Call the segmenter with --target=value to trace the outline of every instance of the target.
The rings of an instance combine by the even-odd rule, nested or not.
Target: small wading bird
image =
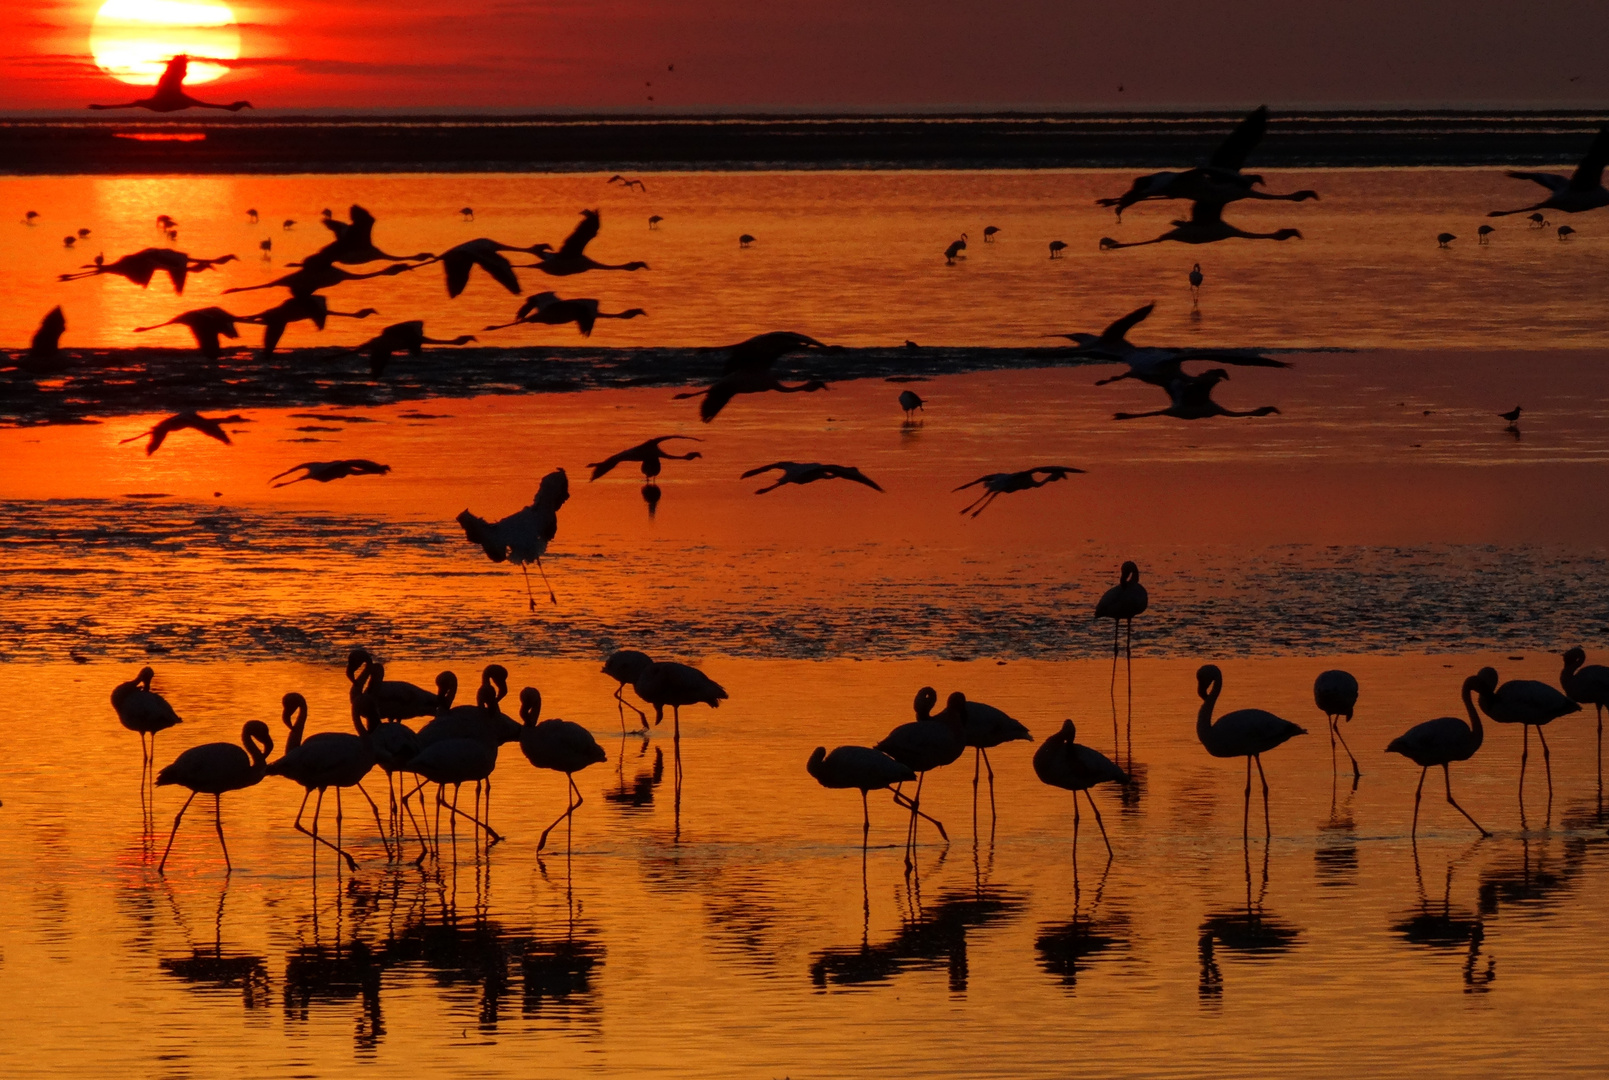
[[[92,264],[87,264],[77,272],[60,274],[57,279],[65,282],[107,274],[121,276],[145,289],[156,272],[167,273],[176,294],[182,295],[189,274],[203,272],[237,259],[236,255],[230,254],[210,259],[193,258],[184,253],[170,249],[147,248],[133,254],[124,256],[109,264],[99,254]]]
[[[1315,680],[1313,689],[1315,705],[1325,714],[1330,732],[1332,752],[1332,774],[1335,767],[1335,750],[1337,738],[1351,761],[1354,775],[1354,789],[1361,774],[1357,761],[1347,745],[1338,727],[1338,721],[1343,718],[1348,722],[1352,721],[1359,692],[1357,680],[1348,672],[1338,669],[1323,671]]]
[[[58,304],[45,315],[31,340],[27,356],[29,360],[38,363],[58,360],[61,356],[59,342],[67,327],[65,317],[62,309]]]
[[[1064,242],[1059,240],[1053,240],[1048,244],[1049,252],[1049,259],[1060,259],[1068,245]]]
[[[465,510],[456,518],[469,541],[480,545],[494,563],[511,561],[520,567],[525,578],[530,610],[537,610],[530,589],[527,566],[533,562],[537,565],[553,604],[558,603],[539,560],[556,534],[558,511],[569,498],[567,474],[560,468],[544,476],[531,505],[495,522],[488,522]]]
[[[254,207],[246,211],[248,223],[254,225],[258,224],[260,219],[259,213]]]
[[[257,785],[266,775],[267,759],[274,746],[268,727],[262,721],[252,720],[243,725],[240,744],[217,742],[191,747],[158,773],[155,786],[179,785],[192,792],[178,812],[158,869],[159,874],[163,873],[183,815],[197,794],[212,794],[215,804],[215,826],[226,863],[226,871],[232,873],[232,863],[229,857],[221,821],[221,794]]]
[[[324,483],[356,475],[382,475],[390,472],[392,467],[365,459],[343,459],[324,462],[316,461],[302,463],[270,478],[270,486],[277,488],[308,480]],[[279,483],[272,482],[298,471],[304,471],[304,475]]]
[[[1211,392],[1216,383],[1230,378],[1226,370],[1214,367],[1196,377],[1182,376],[1173,380],[1167,387],[1171,404],[1166,408],[1138,413],[1118,412],[1113,418],[1120,421],[1157,416],[1166,416],[1187,420],[1196,420],[1219,416],[1236,417],[1257,417],[1279,414],[1278,408],[1270,405],[1244,411],[1228,410],[1212,399]]]
[[[660,215],[651,215],[648,219],[648,225],[650,230],[657,230],[659,223],[665,219]]]
[[[1033,758],[1033,770],[1043,783],[1073,792],[1075,815],[1073,835],[1073,856],[1076,867],[1077,841],[1080,819],[1077,796],[1082,791],[1096,817],[1110,860],[1114,854],[1100,813],[1089,790],[1098,783],[1111,782],[1121,785],[1128,783],[1127,774],[1111,760],[1092,748],[1075,742],[1076,730],[1073,720],[1065,719],[1059,731],[1047,738],[1037,749]]]
[[[341,789],[355,786],[371,807],[377,828],[390,858],[389,836],[380,822],[377,806],[360,783],[376,764],[372,741],[373,728],[380,722],[373,701],[361,697],[354,703],[352,721],[357,733],[321,732],[303,740],[309,707],[301,694],[292,692],[282,698],[282,721],[290,732],[283,755],[267,767],[267,774],[284,777],[305,788],[293,828],[311,838],[315,845],[323,844],[345,860],[349,870],[357,870],[354,858],[341,847],[342,814]],[[318,834],[323,798],[328,788],[336,789],[336,839],[333,843]],[[311,831],[301,823],[307,800],[317,791]]]
[[[1195,245],[1210,243],[1236,238],[1283,241],[1294,238],[1301,239],[1303,234],[1295,228],[1283,228],[1270,232],[1251,232],[1224,222],[1222,218],[1223,203],[1193,202],[1189,220],[1172,221],[1173,228],[1151,240],[1125,243],[1105,236],[1099,242],[1099,249],[1104,251],[1141,246],[1171,241]]]
[[[1566,225],[1560,225],[1557,230],[1557,237],[1561,242],[1567,240],[1577,232],[1572,226]]]
[[[1511,680],[1500,685],[1498,674],[1494,668],[1484,667],[1474,676],[1478,702],[1482,712],[1496,723],[1522,724],[1522,749],[1519,791],[1522,826],[1524,821],[1524,783],[1528,752],[1528,737],[1530,728],[1535,725],[1542,746],[1548,789],[1548,811],[1550,815],[1553,795],[1550,754],[1542,728],[1554,719],[1580,711],[1580,705],[1552,686],[1536,680]]]
[[[150,689],[155,671],[147,665],[139,671],[134,679],[117,685],[111,693],[111,703],[122,726],[141,735],[142,772],[154,764],[154,741],[157,733],[182,722],[168,701]]]
[[[1609,205],[1609,192],[1602,183],[1603,170],[1609,162],[1609,125],[1600,130],[1575,171],[1568,177],[1550,173],[1523,171],[1510,171],[1506,174],[1512,178],[1532,181],[1549,189],[1551,194],[1541,202],[1514,210],[1492,211],[1488,216],[1495,217],[1549,209],[1567,213],[1578,213]],[[1531,220],[1539,227],[1545,227],[1548,223],[1541,213],[1531,213]]]
[[[991,225],[985,227],[982,233],[985,243],[993,243],[995,237],[1001,230],[997,227]]]
[[[1542,229],[1547,227],[1550,223],[1542,213],[1538,212],[1529,215],[1527,220],[1531,222],[1530,228]]]
[[[1197,729],[1198,739],[1211,756],[1221,758],[1243,756],[1247,758],[1247,775],[1243,816],[1243,836],[1249,835],[1249,810],[1251,790],[1251,767],[1255,762],[1262,785],[1265,814],[1265,835],[1271,836],[1268,793],[1269,789],[1261,763],[1261,755],[1281,745],[1293,737],[1307,734],[1305,729],[1268,712],[1257,709],[1243,709],[1230,712],[1213,721],[1213,713],[1223,686],[1223,676],[1218,666],[1209,664],[1197,669],[1198,695],[1203,702],[1198,714]]]
[[[533,767],[564,773],[568,785],[567,809],[541,833],[537,847],[538,853],[544,848],[549,835],[559,824],[571,819],[583,800],[573,778],[574,774],[594,764],[608,761],[608,756],[592,735],[581,725],[558,718],[539,721],[541,706],[541,695],[535,688],[525,687],[520,694],[523,728],[519,741],[522,752]]]
[[[1401,754],[1421,766],[1421,779],[1416,789],[1410,837],[1416,837],[1418,815],[1425,775],[1429,767],[1439,766],[1443,768],[1447,802],[1461,813],[1485,837],[1492,835],[1457,803],[1450,790],[1450,763],[1469,759],[1481,748],[1484,735],[1482,723],[1471,696],[1483,684],[1479,676],[1471,676],[1464,681],[1461,694],[1469,719],[1468,725],[1456,717],[1442,717],[1416,725],[1387,745],[1386,752]]]
[[[1456,235],[1449,232],[1442,232],[1436,237],[1439,248],[1448,248],[1451,242],[1457,239]]]
[[[740,235],[739,240],[740,249],[745,249],[755,242],[756,238],[748,233]]]
[[[217,109],[234,112],[251,107],[250,103],[242,100],[227,104],[207,102],[192,97],[184,91],[183,84],[187,74],[189,58],[186,54],[177,54],[169,60],[153,94],[149,97],[119,104],[90,104],[88,108],[94,110],[109,110],[139,108],[161,113],[180,111],[192,108]]]
[[[135,328],[135,333],[144,333],[172,325],[184,326],[191,332],[201,353],[206,359],[215,362],[220,358],[222,349],[220,338],[238,339],[237,323],[242,318],[216,306],[185,312],[161,323]]]
[[[663,459],[688,461],[702,458],[702,454],[695,450],[682,455],[666,453],[661,449],[665,441],[678,440],[704,441],[696,437],[681,435],[669,435],[651,439],[597,462],[589,463],[587,467],[593,469],[589,482],[594,481],[608,474],[617,466],[625,462],[639,462],[644,479],[652,482],[661,472]]]
[[[958,512],[965,515],[970,511],[974,518],[983,512],[999,495],[1042,487],[1050,483],[1062,480],[1073,474],[1083,474],[1086,470],[1064,466],[1043,466],[1017,472],[989,474],[962,485],[952,490],[958,492],[977,485],[983,485],[983,494]]]
[[[1112,708],[1115,752],[1121,753],[1121,745],[1118,738],[1117,713],[1115,699],[1115,678],[1119,648],[1119,625],[1126,622],[1128,630],[1127,658],[1129,715],[1130,730],[1132,726],[1132,621],[1147,610],[1149,601],[1148,592],[1140,582],[1140,573],[1136,563],[1126,560],[1121,566],[1119,583],[1105,592],[1097,603],[1094,613],[1094,619],[1111,618],[1114,623],[1113,657],[1109,690]]]
[[[965,257],[960,254],[967,248],[966,239],[959,239],[949,244],[944,253],[947,265],[955,265],[956,257]]]
[[[1517,423],[1523,410],[1518,404],[1515,408],[1507,412],[1496,414],[1499,418],[1506,420],[1511,427],[1518,424]]]
[[[599,210],[582,210],[582,220],[556,251],[546,244],[535,244],[530,252],[539,259],[534,268],[551,276],[570,276],[592,270],[619,271],[633,271],[651,268],[645,261],[633,261],[622,264],[602,264],[585,255],[585,248],[600,233],[601,219]]]
[[[467,222],[471,222],[475,220],[475,213],[472,207],[463,207],[458,212],[463,220]]]
[[[741,474],[741,478],[747,479],[770,471],[779,471],[781,476],[772,483],[755,491],[757,495],[766,493],[788,484],[803,485],[826,479],[842,479],[852,481],[882,492],[881,487],[854,467],[831,464],[780,461],[751,469]]]
[[[1188,277],[1192,297],[1193,307],[1198,300],[1200,288],[1205,280],[1199,263],[1194,263]]]
[[[913,391],[907,389],[900,392],[898,399],[899,404],[904,413],[906,422],[914,422],[914,413],[918,410],[925,411],[925,401]]]
[[[383,374],[395,355],[404,352],[415,357],[422,355],[424,345],[461,346],[478,340],[474,335],[461,335],[452,339],[437,339],[424,335],[424,320],[412,320],[388,326],[377,336],[351,350],[335,354],[335,356],[366,354],[369,360],[371,377],[378,378]]]
[[[1495,228],[1489,225],[1483,224],[1477,228],[1478,244],[1486,246],[1489,242],[1489,236],[1496,231]]]
[[[259,242],[258,247],[262,254],[262,261],[267,262],[272,262],[272,242],[271,238],[265,238]]]
[[[916,772],[879,750],[858,746],[840,746],[829,752],[819,745],[811,754],[806,764],[807,771],[822,786],[830,790],[857,789],[863,796],[863,855],[869,842],[869,812],[867,797],[870,790],[892,789],[894,784],[917,781]]]
[[[242,423],[249,422],[246,418],[237,414],[215,419],[206,417],[194,411],[184,411],[166,418],[149,430],[119,441],[120,445],[150,436],[145,451],[148,457],[162,446],[168,435],[183,429],[192,429],[225,444],[232,444],[222,425],[229,423]]]
[[[600,312],[600,301],[592,298],[561,299],[556,293],[549,291],[530,296],[524,301],[511,322],[484,327],[485,331],[494,331],[522,324],[531,325],[539,324],[557,326],[574,322],[583,337],[590,337],[596,321],[600,319],[630,320],[647,314],[643,308],[632,308],[616,313]]]

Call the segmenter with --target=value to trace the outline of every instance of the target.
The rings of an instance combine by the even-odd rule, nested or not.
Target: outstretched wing
[[[1056,465],[1058,466],[1042,466],[1029,470],[1030,475],[1045,473],[1047,479],[1063,479],[1070,474],[1084,474],[1085,470],[1074,467]]]
[[[1246,116],[1231,134],[1208,159],[1208,166],[1235,171],[1240,171],[1251,152],[1261,140],[1265,132],[1269,109],[1264,104]]]
[[[830,476],[853,481],[862,484],[880,492],[884,490],[875,482],[861,472],[858,468],[834,465],[825,466],[825,472]]]
[[[382,475],[391,472],[391,466],[364,459],[345,459],[342,463],[354,475]]]
[[[631,453],[630,449],[595,463],[589,463],[588,467],[593,470],[590,480],[594,481],[606,475],[625,460],[625,455]]]
[[[964,484],[952,490],[956,492],[975,486],[986,483],[1000,474],[989,474]]]
[[[1223,203],[1197,201],[1192,203],[1191,210],[1190,222],[1199,225],[1207,225],[1219,223],[1221,219],[1223,207]]]
[[[1601,129],[1589,150],[1569,180],[1568,185],[1573,191],[1591,191],[1601,186],[1603,169],[1609,162],[1609,125]]]
[[[1137,309],[1109,324],[1100,334],[1098,340],[1110,342],[1124,339],[1129,331],[1149,317],[1154,309],[1154,301]]]
[[[503,537],[500,527],[504,522],[492,523],[478,517],[466,509],[456,519],[464,530],[468,540],[481,546],[487,555],[494,563],[506,561],[507,556],[507,543]]]
[[[270,478],[270,484],[275,488],[310,479],[312,467],[323,463],[317,462],[308,462],[296,465]],[[307,474],[284,483],[276,484],[272,482],[293,473],[302,470],[307,470]]]
[[[548,291],[532,295],[526,298],[518,310],[515,321],[523,321],[533,312],[541,311],[559,299],[555,292]]]
[[[561,245],[558,254],[565,257],[578,257],[582,255],[587,245],[598,235],[600,228],[600,215],[598,210],[581,210],[582,220]]]
[[[797,466],[796,462],[780,461],[751,469],[741,474],[740,478],[747,479],[774,470],[779,470],[785,473]]]
[[[1511,178],[1531,181],[1546,187],[1550,190],[1556,192],[1564,190],[1570,186],[1573,178],[1567,178],[1556,174],[1530,171],[1510,170],[1505,174]]]

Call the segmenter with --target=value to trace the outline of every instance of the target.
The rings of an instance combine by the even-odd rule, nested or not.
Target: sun
[[[219,78],[230,70],[224,65],[206,62],[205,58],[232,60],[240,55],[240,34],[231,8],[215,0],[106,0],[95,15],[90,34],[90,49],[98,66],[118,79],[135,85],[155,85],[170,57],[184,52],[191,57],[186,84],[205,83]]]

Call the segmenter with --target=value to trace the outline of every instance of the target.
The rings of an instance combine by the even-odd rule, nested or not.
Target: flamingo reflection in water
[[[1198,954],[1200,966],[1199,998],[1203,1004],[1218,1004],[1223,994],[1223,976],[1217,961],[1217,951],[1259,959],[1282,955],[1294,949],[1301,938],[1301,930],[1287,921],[1266,911],[1264,903],[1268,886],[1270,849],[1265,845],[1260,887],[1255,902],[1252,896],[1252,874],[1248,848],[1244,849],[1246,901],[1244,910],[1229,910],[1208,915],[1198,928]]]
[[[1418,892],[1417,907],[1398,917],[1390,927],[1392,932],[1410,946],[1435,952],[1466,952],[1462,977],[1466,993],[1488,993],[1495,978],[1495,958],[1486,955],[1484,970],[1480,965],[1485,936],[1484,919],[1480,914],[1453,908],[1451,901],[1451,887],[1455,868],[1469,853],[1450,861],[1447,866],[1443,896],[1439,905],[1429,899],[1426,892],[1417,845],[1413,847],[1415,873]]]

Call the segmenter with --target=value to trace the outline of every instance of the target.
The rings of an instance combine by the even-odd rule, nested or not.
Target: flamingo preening
[[[1425,775],[1429,767],[1438,766],[1443,768],[1447,802],[1460,812],[1485,837],[1492,835],[1457,803],[1450,790],[1450,763],[1469,759],[1480,749],[1484,736],[1483,725],[1471,695],[1484,686],[1484,680],[1479,675],[1466,678],[1460,692],[1469,718],[1468,726],[1457,717],[1441,717],[1416,725],[1387,745],[1386,752],[1401,754],[1421,766],[1421,778],[1416,789],[1410,837],[1416,837],[1417,821]]]
[[[1094,619],[1112,618],[1114,625],[1113,657],[1109,690],[1114,728],[1114,752],[1121,756],[1122,747],[1118,737],[1117,713],[1115,699],[1115,678],[1119,648],[1119,624],[1126,624],[1128,632],[1126,652],[1128,685],[1128,722],[1130,734],[1132,730],[1132,621],[1148,609],[1149,601],[1148,592],[1140,582],[1139,569],[1134,561],[1126,561],[1120,566],[1120,582],[1105,592],[1097,603],[1094,613]]]
[[[182,817],[197,794],[211,794],[215,803],[215,826],[226,863],[226,871],[233,873],[221,822],[221,794],[256,785],[264,778],[267,766],[267,757],[274,745],[268,727],[262,721],[252,720],[243,725],[240,744],[218,742],[203,744],[186,750],[156,775],[155,786],[177,785],[187,788],[191,793],[176,816],[170,837],[158,867],[159,874],[164,872]]]
[[[1242,756],[1247,758],[1247,773],[1243,819],[1243,837],[1249,836],[1249,810],[1251,790],[1251,768],[1255,762],[1262,785],[1265,813],[1265,835],[1271,837],[1267,781],[1261,763],[1261,755],[1281,745],[1293,737],[1308,734],[1304,728],[1261,709],[1239,709],[1223,715],[1214,722],[1213,713],[1223,686],[1223,674],[1216,665],[1207,664],[1197,670],[1197,692],[1202,701],[1197,720],[1197,738],[1212,756],[1222,758]]]
[[[1110,860],[1113,853],[1103,820],[1089,789],[1102,782],[1127,783],[1127,774],[1116,764],[1094,749],[1076,742],[1076,729],[1072,719],[1066,719],[1060,729],[1045,740],[1036,750],[1033,759],[1034,772],[1044,784],[1073,791],[1075,815],[1073,838],[1073,858],[1076,867],[1077,855],[1077,839],[1080,819],[1077,796],[1082,790],[1097,819]]]

